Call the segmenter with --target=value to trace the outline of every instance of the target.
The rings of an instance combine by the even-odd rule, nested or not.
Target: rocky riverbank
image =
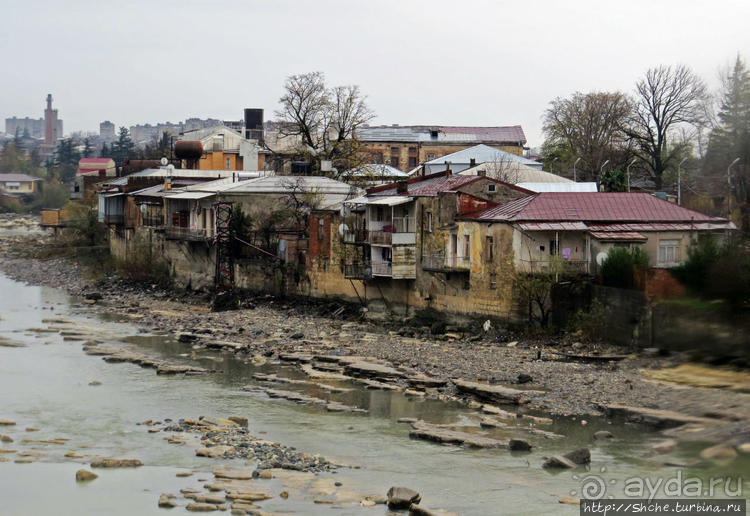
[[[62,259],[43,261],[22,257],[40,243],[38,235],[30,239],[16,235],[0,240],[0,268],[12,279],[66,289],[69,293],[87,298],[89,310],[113,313],[147,330],[170,333],[177,339],[190,343],[194,349],[223,349],[254,360],[285,360],[295,362],[312,378],[355,378],[373,388],[396,388],[410,395],[463,401],[479,408],[487,401],[492,406],[514,404],[518,414],[545,413],[558,416],[608,413],[611,406],[627,406],[637,415],[640,408],[665,409],[715,421],[717,425],[728,428],[750,419],[750,396],[745,392],[687,386],[649,379],[643,372],[681,364],[684,356],[663,357],[652,354],[624,354],[621,349],[600,345],[584,345],[572,339],[522,338],[499,328],[486,332],[470,328],[401,327],[396,323],[372,323],[332,302],[277,299],[269,296],[248,298],[244,309],[225,312],[210,312],[208,299],[203,294],[162,290],[153,285],[133,285],[112,275],[96,281],[89,280],[74,263]],[[499,387],[489,390],[460,388],[468,382]],[[496,398],[502,387],[516,392],[511,399]],[[641,417],[646,424],[655,418]]]

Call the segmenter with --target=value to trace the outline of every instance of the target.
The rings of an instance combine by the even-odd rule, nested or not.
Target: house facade
[[[0,191],[7,194],[31,195],[38,191],[38,185],[42,180],[42,179],[24,174],[10,173],[12,174],[0,174]]]

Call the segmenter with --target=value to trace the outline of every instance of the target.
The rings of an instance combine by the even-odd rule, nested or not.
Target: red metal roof
[[[108,163],[113,160],[110,158],[82,158],[79,160],[79,164],[84,164],[93,163],[104,164]]]
[[[661,223],[678,222],[726,222],[726,219],[711,217],[702,213],[684,208],[646,193],[557,192],[544,192],[525,198],[519,199],[510,203],[480,212],[467,217],[482,220],[537,221],[627,222]]]
[[[435,197],[441,192],[454,192],[463,186],[477,181],[484,180],[503,185],[507,187],[529,195],[534,193],[528,190],[484,176],[472,176],[452,175],[446,177],[445,172],[440,172],[430,175],[413,178],[407,181],[407,191],[406,195],[418,197]],[[397,192],[397,182],[372,188],[367,190],[367,196],[388,196],[399,195]]]

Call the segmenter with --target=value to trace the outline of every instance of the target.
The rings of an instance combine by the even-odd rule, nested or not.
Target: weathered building
[[[10,194],[31,195],[37,191],[37,183],[40,183],[43,179],[25,174],[10,173],[12,174],[0,174],[0,191]]]
[[[362,144],[361,151],[370,155],[371,159],[366,160],[376,163],[385,163],[403,171],[411,171],[422,163],[438,159],[455,152],[482,144],[497,150],[522,157],[526,140],[521,126],[484,127],[422,126],[395,126],[368,127],[360,128],[355,135]]]
[[[186,140],[201,141],[203,152],[197,164],[197,168],[205,170],[259,171],[259,152],[260,148],[257,141],[244,138],[240,133],[223,125],[187,131],[180,135],[179,140]]]

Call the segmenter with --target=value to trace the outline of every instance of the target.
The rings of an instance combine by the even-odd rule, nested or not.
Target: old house
[[[527,159],[517,154],[484,144],[479,144],[424,162],[425,173],[429,174],[437,172],[442,172],[449,168],[455,173],[459,173],[483,163],[493,163],[499,166],[508,167],[516,167],[519,165],[533,169],[541,170],[542,164],[533,160]]]
[[[559,256],[571,270],[584,274],[594,274],[612,246],[628,247],[638,246],[648,254],[651,267],[666,268],[681,264],[687,257],[687,250],[698,234],[709,232],[721,234],[736,227],[725,218],[712,217],[677,205],[646,193],[543,192],[461,217],[458,225],[467,233],[478,231],[477,227],[499,225],[507,229],[510,240],[513,260],[516,269],[530,272],[541,271],[549,267],[553,257]]]
[[[522,156],[526,139],[521,126],[471,127],[439,126],[395,126],[365,127],[358,130],[356,136],[362,144],[362,152],[371,155],[370,162],[387,164],[403,171],[411,171],[420,164],[441,158],[449,154],[481,144],[486,145],[494,149],[518,156]]]
[[[223,125],[183,132],[178,140],[200,141],[203,153],[197,163],[196,168],[204,170],[259,171],[259,153],[260,149],[258,141],[248,139],[238,132]]]
[[[0,174],[0,190],[3,194],[18,195],[31,195],[37,192],[38,188],[37,184],[41,182],[41,178],[30,176],[26,174],[11,173],[9,174]]]

